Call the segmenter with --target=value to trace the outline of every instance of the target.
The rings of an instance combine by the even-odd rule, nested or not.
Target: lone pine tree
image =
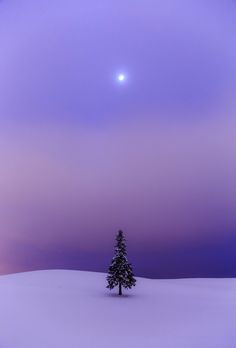
[[[117,286],[119,286],[119,295],[122,295],[122,287],[129,289],[135,286],[136,280],[134,276],[131,264],[127,261],[125,239],[122,231],[120,230],[117,235],[116,238],[115,254],[113,258],[110,266],[108,272],[107,281],[108,283],[107,288],[112,289]]]

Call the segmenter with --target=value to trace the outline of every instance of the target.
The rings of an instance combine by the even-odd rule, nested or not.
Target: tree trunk
[[[121,297],[122,293],[122,286],[120,282],[119,284],[119,294]]]

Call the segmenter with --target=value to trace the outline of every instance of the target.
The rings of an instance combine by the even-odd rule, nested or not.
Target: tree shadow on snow
[[[134,298],[138,296],[135,294],[128,294],[126,293],[121,295],[121,296],[116,293],[107,293],[103,294],[104,297],[117,298],[121,299],[124,298],[122,299],[130,298]]]

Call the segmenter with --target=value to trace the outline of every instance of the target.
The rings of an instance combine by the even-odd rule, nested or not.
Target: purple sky
[[[129,0],[110,1],[106,0],[1,0],[0,5],[0,162],[1,166],[0,185],[0,273],[45,268],[72,268],[105,271],[113,254],[114,237],[118,229],[123,229],[127,239],[130,258],[138,275],[154,277],[209,276],[236,276],[236,44],[236,2],[229,0]],[[127,79],[122,85],[115,79],[120,72],[126,73]]]

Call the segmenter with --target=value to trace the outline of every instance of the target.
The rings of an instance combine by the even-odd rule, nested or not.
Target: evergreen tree
[[[110,266],[108,272],[107,280],[108,284],[107,286],[110,290],[119,285],[119,295],[122,295],[122,287],[129,289],[135,286],[136,280],[135,280],[131,264],[128,261],[126,255],[127,255],[126,250],[125,239],[122,231],[120,230],[117,235],[116,238],[115,254],[113,258]]]

